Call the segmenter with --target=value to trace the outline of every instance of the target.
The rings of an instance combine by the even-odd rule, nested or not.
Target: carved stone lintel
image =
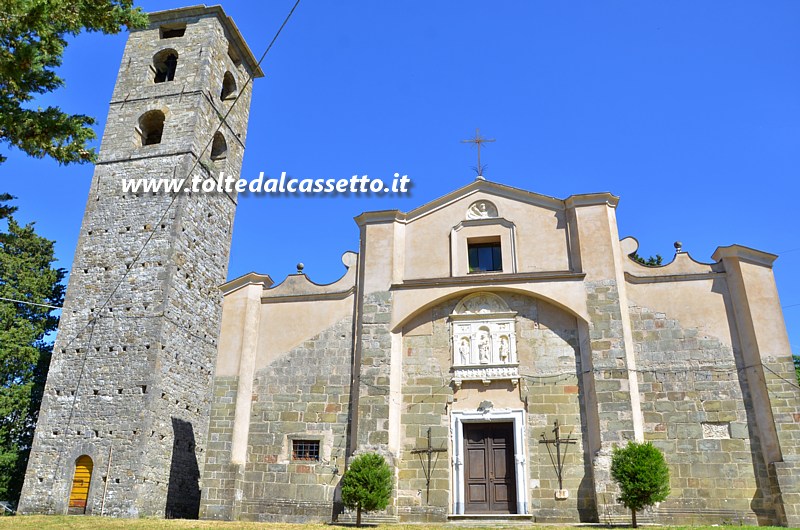
[[[508,380],[515,386],[519,384],[520,375],[518,365],[511,366],[507,365],[483,365],[475,367],[455,367],[453,381],[457,389],[460,388],[463,381],[480,381],[487,386],[493,381]]]

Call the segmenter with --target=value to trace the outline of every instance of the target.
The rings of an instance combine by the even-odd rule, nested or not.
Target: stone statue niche
[[[511,311],[503,299],[492,293],[481,292],[467,296],[458,304],[451,315],[454,380],[457,387],[465,380],[479,380],[487,384],[494,380],[511,380],[515,385],[519,378],[518,360],[516,353],[515,312]]]

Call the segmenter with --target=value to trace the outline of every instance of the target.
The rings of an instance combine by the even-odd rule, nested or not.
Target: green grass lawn
[[[209,529],[228,530],[254,530],[258,529],[281,530],[332,530],[345,527],[334,525],[318,524],[254,523],[180,520],[146,519],[117,519],[105,517],[75,516],[19,516],[15,517],[0,517],[0,529],[29,530],[94,530],[117,529],[148,530],[162,529],[173,530]],[[721,526],[671,527],[657,527],[666,530],[722,530],[726,528],[733,530],[763,530],[774,527]],[[450,530],[457,529],[460,525],[419,525],[385,525],[377,528],[396,530],[416,530],[425,529]],[[530,525],[539,526],[547,530],[574,529],[581,526]],[[476,527],[470,526],[468,530],[480,530]]]

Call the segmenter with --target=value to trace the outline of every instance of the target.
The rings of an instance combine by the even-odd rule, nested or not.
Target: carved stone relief
[[[518,363],[516,350],[515,315],[500,297],[491,293],[477,293],[465,297],[456,307],[451,315],[454,380],[456,386],[460,386],[463,380],[480,380],[487,384],[493,380],[510,379],[515,385],[519,379]]]
[[[494,218],[498,217],[498,212],[496,207],[491,201],[481,200],[471,204],[467,211],[466,218],[470,220],[477,219]]]

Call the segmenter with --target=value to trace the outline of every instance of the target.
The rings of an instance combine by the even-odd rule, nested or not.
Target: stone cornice
[[[564,201],[544,195],[481,179],[477,179],[471,183],[465,186],[405,213],[398,210],[387,210],[362,213],[354,219],[361,226],[366,224],[396,222],[407,223],[434,212],[468,196],[481,192],[494,196],[507,198],[521,202],[536,205],[553,210],[564,210]]]
[[[399,221],[405,221],[406,214],[398,210],[380,210],[376,211],[364,212],[354,218],[354,219],[359,226],[363,226],[369,224],[376,224],[389,223]]]
[[[473,219],[469,219],[461,221],[456,225],[454,226],[452,230],[457,231],[461,230],[462,228],[474,226],[500,225],[507,228],[514,228],[515,226],[513,222],[501,217],[488,217],[490,218]]]
[[[465,197],[481,192],[500,197],[512,199],[521,202],[540,206],[554,210],[564,210],[564,202],[560,199],[524,190],[510,186],[482,179],[477,179],[469,184],[410,211],[405,216],[409,222],[438,210]]]
[[[733,259],[738,259],[753,264],[765,267],[772,268],[774,262],[778,257],[777,255],[761,251],[744,246],[735,244],[722,247],[718,247],[712,255],[712,259],[716,261],[720,261],[726,258]]]
[[[318,284],[312,281],[302,272],[289,275],[282,283],[263,292],[261,296],[262,303],[332,299],[343,299],[353,292],[356,281],[357,260],[358,254],[348,251],[343,254],[342,261],[347,270],[339,280],[329,284]]]
[[[565,203],[568,208],[599,205],[607,205],[616,208],[619,202],[619,197],[607,192],[603,192],[599,193],[595,193],[572,195],[565,200]]]
[[[625,272],[625,279],[628,283],[637,284],[657,283],[680,282],[687,281],[716,279],[725,277],[725,274],[721,272],[711,272],[690,274],[658,275],[640,276]]]
[[[502,274],[477,274],[465,276],[434,278],[414,279],[406,280],[401,283],[392,285],[390,289],[395,290],[455,286],[474,286],[478,287],[491,285],[551,281],[582,281],[585,277],[585,273],[579,273],[568,271],[548,271],[546,272]]]
[[[262,296],[261,301],[262,304],[268,304],[294,302],[322,301],[325,300],[341,300],[351,296],[354,292],[356,288],[352,287],[344,291],[316,293],[299,295],[269,296],[270,297]]]
[[[219,288],[222,292],[224,296],[226,296],[242,288],[252,285],[262,285],[263,289],[267,289],[272,286],[274,282],[269,275],[251,272],[223,284]]]

